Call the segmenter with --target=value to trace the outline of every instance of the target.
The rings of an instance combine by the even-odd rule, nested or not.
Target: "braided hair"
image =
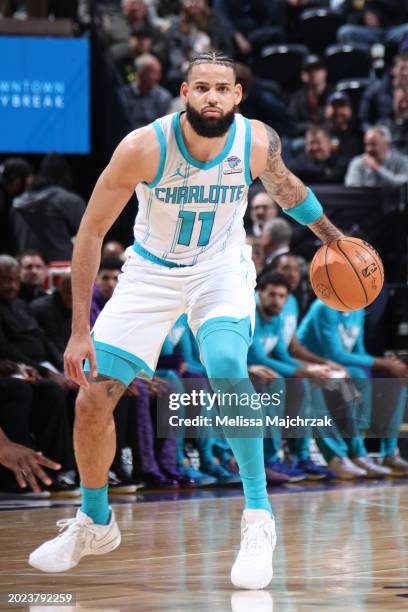
[[[235,62],[229,57],[225,54],[221,52],[215,51],[208,52],[204,52],[193,56],[189,63],[186,76],[187,80],[189,78],[192,68],[197,65],[202,64],[212,64],[221,65],[232,69],[235,77],[236,73]]]

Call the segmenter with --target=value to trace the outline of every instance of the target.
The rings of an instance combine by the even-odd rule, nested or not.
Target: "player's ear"
[[[189,88],[189,86],[187,82],[185,81],[181,84],[180,91],[180,96],[185,100],[187,96]]]
[[[242,99],[242,88],[241,84],[237,83],[235,86],[235,104],[237,107],[240,103]]]

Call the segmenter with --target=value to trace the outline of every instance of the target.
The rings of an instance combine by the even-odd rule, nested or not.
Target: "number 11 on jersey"
[[[177,244],[188,246],[190,245],[192,234],[197,213],[190,211],[179,211],[179,218],[182,220]],[[214,222],[215,215],[215,211],[211,211],[207,212],[199,212],[198,219],[201,223],[201,227],[197,244],[197,246],[206,246],[209,242]]]

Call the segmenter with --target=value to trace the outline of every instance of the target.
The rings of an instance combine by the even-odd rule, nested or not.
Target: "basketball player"
[[[76,566],[84,555],[106,553],[119,546],[121,537],[113,510],[108,506],[107,487],[108,470],[115,452],[113,409],[135,376],[153,376],[162,343],[175,321],[184,311],[199,344],[201,356],[209,378],[225,381],[223,391],[231,391],[230,380],[241,381],[240,389],[253,391],[248,378],[247,353],[254,324],[254,294],[255,272],[243,228],[248,188],[253,179],[260,177],[268,194],[293,218],[309,227],[324,243],[343,236],[326,217],[314,194],[286,168],[282,161],[280,139],[274,130],[258,121],[250,121],[235,111],[242,98],[241,86],[236,84],[234,64],[221,53],[203,53],[192,60],[180,93],[186,104],[186,112],[166,116],[126,136],[116,149],[110,162],[98,180],[77,235],[72,266],[73,302],[72,334],[65,353],[66,375],[81,386],[77,401],[74,441],[82,488],[82,505],[75,518],[59,523],[65,530],[55,539],[45,542],[30,555],[29,563],[36,568],[50,572],[61,572]],[[266,489],[262,437],[230,438],[229,442],[240,469],[246,503],[242,521],[241,548],[231,572],[232,583],[240,588],[259,589],[268,585],[272,577],[272,555],[276,540],[275,525]],[[91,335],[88,322],[92,287],[98,268],[103,238],[128,201],[135,187],[139,205],[134,231],[135,241],[127,250],[122,274],[113,296],[97,319]],[[87,357],[89,374],[85,376],[81,365]]]

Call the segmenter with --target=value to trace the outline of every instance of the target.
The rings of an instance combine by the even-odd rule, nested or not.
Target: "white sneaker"
[[[334,456],[328,464],[328,468],[336,474],[336,478],[343,480],[348,480],[367,476],[367,471],[361,467],[356,465],[347,457]]]
[[[239,588],[251,589],[255,590],[264,588],[271,582],[273,574],[272,563],[273,552],[276,544],[276,540],[275,521],[270,516],[269,512],[261,510],[245,510],[241,522],[241,543],[240,550],[231,571],[231,581],[233,585]]]
[[[121,541],[121,535],[112,510],[109,525],[103,525],[95,524],[89,516],[78,510],[76,518],[60,520],[56,523],[62,533],[53,539],[45,542],[31,553],[28,560],[29,564],[35,568],[47,572],[61,572],[66,571],[76,566],[82,557],[89,555],[99,555],[107,553],[118,547]]]

